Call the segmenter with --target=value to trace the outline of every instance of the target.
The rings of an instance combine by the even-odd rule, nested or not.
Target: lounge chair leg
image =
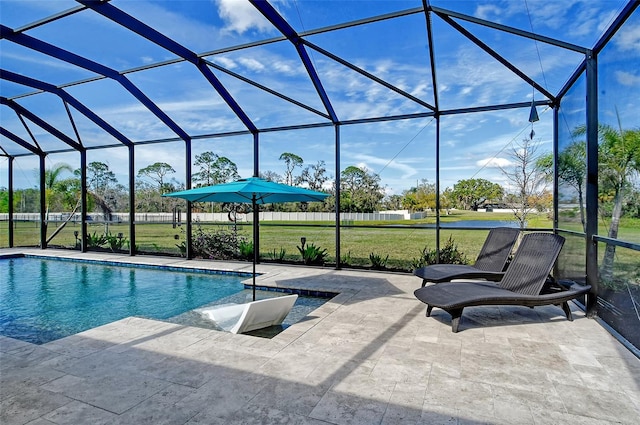
[[[425,287],[426,283],[427,285],[427,280],[425,279],[423,279],[422,283],[422,287]]]
[[[564,301],[561,306],[566,316],[566,317],[569,321],[573,321],[572,313],[567,301]]]
[[[450,313],[452,317],[452,331],[453,333],[457,333],[458,331],[463,309],[458,309],[454,310],[448,311]]]
[[[426,316],[426,317],[430,317],[431,313],[433,309],[433,306],[429,305],[427,305]]]

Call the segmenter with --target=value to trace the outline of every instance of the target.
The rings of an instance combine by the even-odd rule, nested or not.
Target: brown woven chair
[[[432,308],[437,307],[448,312],[452,318],[452,331],[457,332],[464,307],[495,305],[518,305],[532,307],[552,304],[561,306],[568,320],[573,320],[568,302],[590,291],[590,285],[575,285],[567,286],[556,284],[549,284],[548,277],[564,243],[562,236],[545,233],[532,233],[524,236],[519,248],[503,277],[498,283],[473,281],[453,282],[446,282],[417,289],[414,293],[416,297],[427,305],[427,317],[431,316]]]
[[[484,279],[494,281],[498,281],[503,277],[508,258],[519,236],[519,229],[515,228],[501,227],[491,229],[475,262],[473,265],[437,264],[427,266],[414,270],[414,275],[423,279],[422,286],[424,287],[427,282],[437,283],[450,281],[454,279]]]

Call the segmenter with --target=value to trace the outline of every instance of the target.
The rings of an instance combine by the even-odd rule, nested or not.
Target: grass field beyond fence
[[[432,249],[436,247],[436,232],[434,228],[411,227],[435,223],[435,216],[424,219],[408,221],[360,222],[341,228],[341,262],[349,265],[365,267],[371,265],[370,255],[388,258],[387,268],[411,270],[411,261],[420,257],[423,248]],[[305,237],[307,245],[311,243],[328,251],[326,261],[335,265],[336,241],[334,222],[311,223],[307,222],[290,223],[272,222],[262,222],[260,228],[260,257],[266,260],[278,257],[281,250],[285,251],[285,261],[302,261],[297,247],[301,245],[301,238]],[[171,223],[137,223],[136,228],[136,245],[141,253],[179,255],[180,251],[177,246],[184,240],[184,233],[181,227],[174,228]],[[441,244],[451,237],[471,263],[477,255],[489,230],[477,230],[441,229]],[[36,222],[14,222],[14,246],[39,246],[40,225]],[[512,215],[508,213],[489,213],[460,211],[441,218],[441,224],[464,220],[512,220]],[[50,246],[72,248],[76,246],[74,231],[80,231],[80,224],[70,223],[50,242]],[[113,235],[120,233],[127,239],[129,235],[129,223],[116,223],[107,225],[103,223],[89,223],[88,233],[99,235],[107,231]],[[553,223],[545,214],[533,216],[529,222],[529,228],[551,229]],[[620,233],[621,237],[628,235],[631,241],[640,240],[640,229],[633,225],[626,227],[623,222]],[[0,247],[8,247],[8,227],[6,221],[0,225]],[[237,232],[251,241],[252,227],[249,223],[237,227]],[[228,230],[233,229],[232,223],[216,224],[203,222],[202,227],[208,229],[220,228]],[[46,232],[49,236],[58,224],[52,223]],[[601,231],[605,235],[607,229],[603,224]]]

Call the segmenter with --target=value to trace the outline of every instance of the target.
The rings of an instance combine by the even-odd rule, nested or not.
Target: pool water
[[[37,344],[41,344],[131,316],[137,316],[154,319],[166,320],[207,304],[214,303],[242,292],[245,286],[241,283],[247,276],[193,272],[168,271],[143,267],[116,266],[92,263],[31,258],[12,258],[0,261],[0,335],[6,336]]]

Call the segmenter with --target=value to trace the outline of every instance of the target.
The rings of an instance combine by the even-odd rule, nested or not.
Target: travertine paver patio
[[[433,423],[546,424],[573,423],[579,424],[640,423],[640,361],[595,322],[574,307],[575,322],[566,321],[560,308],[486,307],[468,309],[462,320],[460,333],[452,334],[448,315],[436,309],[432,318],[425,318],[425,307],[411,295],[421,280],[409,275],[261,265],[259,283],[340,292],[334,299],[272,339],[236,335],[139,318],[129,318],[40,346],[5,338],[0,338],[0,424],[272,424],[429,424]],[[225,269],[250,270],[246,263],[217,263],[176,259],[87,254],[69,251],[32,250],[37,254]]]

